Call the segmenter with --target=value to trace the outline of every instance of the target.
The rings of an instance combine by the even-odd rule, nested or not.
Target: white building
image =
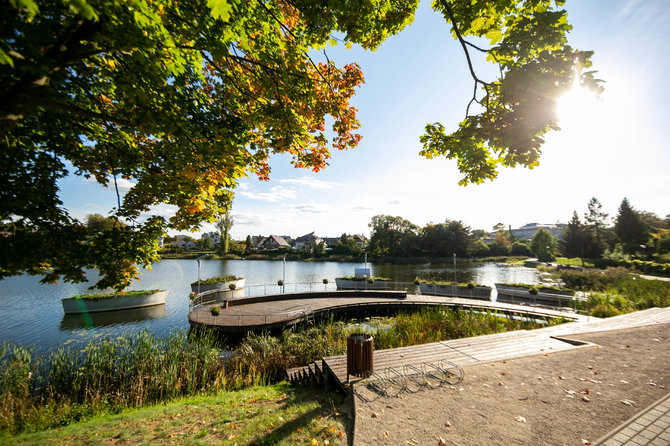
[[[219,232],[213,231],[214,232],[203,233],[201,236],[201,240],[207,239],[211,239],[212,241],[212,246],[215,246],[220,245],[221,241],[221,236]]]
[[[532,239],[536,232],[540,229],[545,229],[557,238],[562,239],[563,230],[566,225],[561,223],[553,224],[549,224],[529,223],[519,228],[509,229],[510,234],[514,237],[521,239]],[[497,232],[491,232],[488,239],[493,240],[497,236]]]

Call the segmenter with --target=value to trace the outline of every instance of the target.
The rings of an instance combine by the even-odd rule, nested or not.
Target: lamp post
[[[457,281],[456,276],[456,253],[453,253],[453,257],[454,273],[454,283],[458,282]]]
[[[639,246],[642,248],[643,252],[643,273],[646,274],[646,245],[642,244]]]
[[[282,289],[282,293],[286,292],[285,291],[285,285],[286,281],[285,277],[286,267],[286,254],[284,254],[283,257],[283,270]]]
[[[202,259],[208,256],[210,254],[205,254],[195,259],[197,260],[198,270],[198,282],[197,293],[199,296],[200,292],[200,280],[201,282],[200,273],[201,259]]]
[[[452,294],[455,296],[453,297],[457,297],[456,294],[455,289],[457,281],[456,276],[457,278],[456,265],[456,253],[453,253],[453,257],[454,273],[454,282]]]

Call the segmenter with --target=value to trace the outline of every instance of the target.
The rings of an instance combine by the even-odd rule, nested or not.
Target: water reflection
[[[124,313],[97,314],[88,320],[80,315],[64,316],[60,299],[86,292],[91,283],[49,285],[39,284],[39,277],[24,275],[0,280],[0,344],[7,342],[36,347],[37,351],[48,351],[70,342],[86,342],[100,336],[117,336],[121,333],[130,334],[145,329],[160,336],[174,330],[189,329],[188,318],[190,283],[198,279],[197,261],[193,260],[165,260],[154,265],[152,270],[144,270],[141,281],[130,289],[163,289],[169,291],[165,305],[151,310],[128,310]],[[335,278],[353,275],[354,269],[363,267],[362,263],[316,262],[287,262],[285,278],[282,261],[202,260],[200,275],[203,279],[221,275],[233,275],[245,277],[247,286],[274,292],[278,279],[285,279],[287,292],[294,290],[296,284],[314,283],[317,290],[324,290],[323,279],[328,279],[328,287],[335,289]],[[496,282],[537,284],[544,280],[534,268],[502,266],[489,263],[466,262],[458,260],[455,271],[453,263],[407,265],[369,264],[374,276],[387,277],[399,282],[413,282],[416,277],[426,280],[453,281],[455,272],[457,281],[493,286]],[[91,282],[97,280],[97,273],[90,270]]]
[[[113,311],[89,313],[65,314],[59,325],[60,331],[84,328],[89,328],[119,325],[134,322],[145,321],[151,319],[157,319],[167,316],[165,305],[157,305],[149,307]]]

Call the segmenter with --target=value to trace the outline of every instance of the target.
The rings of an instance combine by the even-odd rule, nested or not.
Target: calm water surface
[[[11,277],[0,281],[0,343],[9,342],[33,347],[40,352],[45,352],[67,344],[83,344],[101,336],[114,336],[146,329],[158,335],[189,328],[187,320],[190,286],[198,277],[198,269],[196,260],[164,260],[154,265],[152,269],[143,271],[142,280],[130,289],[162,289],[170,291],[165,305],[151,308],[85,315],[64,315],[60,299],[87,292],[88,284],[41,285],[38,277],[28,276]],[[247,291],[255,294],[278,292],[276,282],[284,276],[283,261],[201,260],[200,278],[204,279],[213,276],[233,274],[245,278]],[[328,289],[335,289],[335,277],[353,275],[354,268],[361,268],[363,264],[329,262],[285,262],[286,293],[295,290],[297,284],[313,283],[312,288],[322,290],[322,279],[329,279]],[[490,263],[459,263],[456,268],[456,279],[461,282],[472,282],[493,286],[496,282],[540,283],[539,272],[532,268],[500,266]],[[399,282],[411,282],[417,277],[428,280],[450,281],[454,279],[454,265],[407,265],[369,264],[374,276],[387,277]],[[97,279],[94,271],[90,273],[92,283]]]

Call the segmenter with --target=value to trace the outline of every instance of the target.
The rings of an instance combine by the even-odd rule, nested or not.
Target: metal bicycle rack
[[[445,385],[454,386],[463,381],[464,371],[459,365],[443,359],[436,363],[422,362],[420,367],[408,364],[403,366],[402,372],[390,366],[384,369],[383,375],[372,372],[369,377],[363,380],[354,387],[354,392],[362,401],[371,402],[381,397],[395,397],[403,393],[414,393],[420,390],[436,388]]]

